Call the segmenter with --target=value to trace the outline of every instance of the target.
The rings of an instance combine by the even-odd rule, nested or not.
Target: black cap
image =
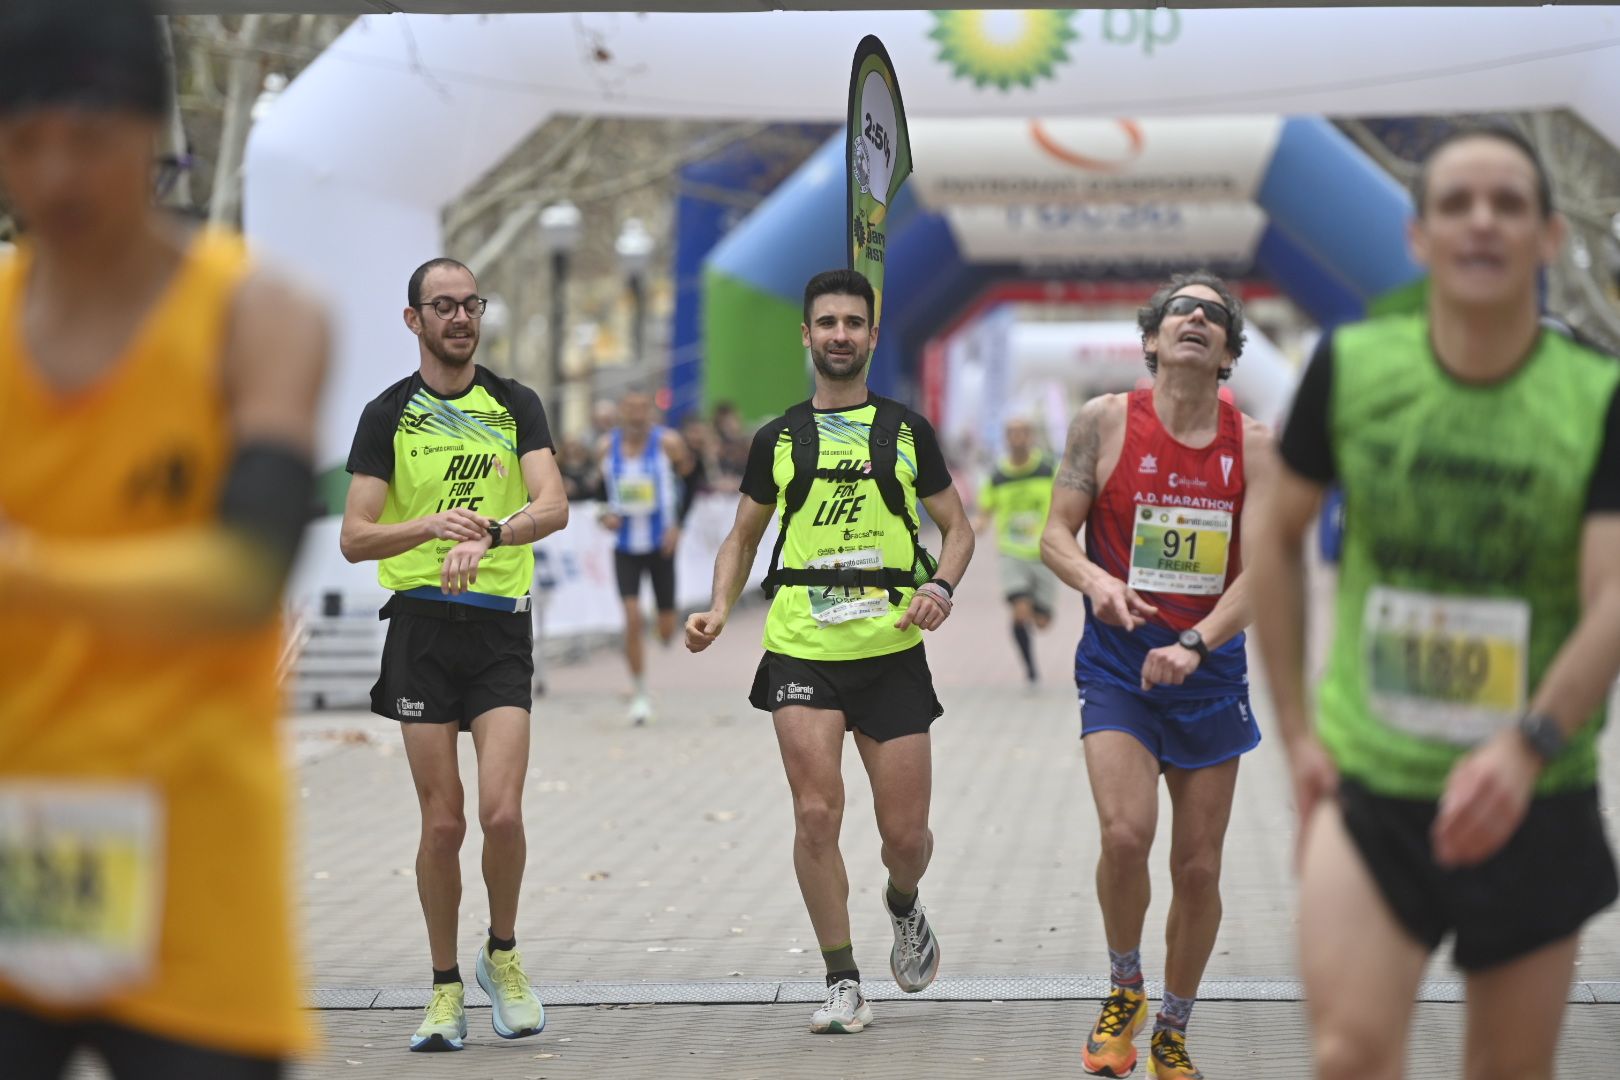
[[[156,11],[149,0],[0,0],[0,115],[34,107],[61,106],[131,110],[160,118],[168,111],[170,82],[167,53]]]

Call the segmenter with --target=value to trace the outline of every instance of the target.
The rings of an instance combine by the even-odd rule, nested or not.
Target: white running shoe
[[[826,1003],[813,1014],[811,1029],[812,1033],[857,1033],[873,1022],[873,1012],[858,983],[853,980],[846,979],[829,986]]]
[[[632,700],[629,711],[629,719],[634,726],[644,726],[652,722],[654,718],[654,713],[651,700],[646,694],[638,694]]]
[[[885,901],[884,908],[890,919],[894,935],[894,945],[891,952],[891,970],[898,987],[906,993],[917,993],[927,988],[937,976],[940,951],[939,944],[920,902],[914,901],[913,912],[905,916],[895,916]]]

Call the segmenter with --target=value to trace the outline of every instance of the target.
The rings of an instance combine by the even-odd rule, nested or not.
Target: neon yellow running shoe
[[[464,1002],[464,987],[461,982],[434,984],[432,998],[426,1009],[424,1020],[411,1039],[410,1051],[421,1052],[462,1051],[467,1030]]]
[[[515,1039],[538,1034],[545,1026],[545,1011],[521,965],[521,956],[516,949],[491,952],[487,946],[480,948],[476,965],[476,977],[479,985],[490,999],[492,1008],[492,1024],[497,1034],[506,1039]]]

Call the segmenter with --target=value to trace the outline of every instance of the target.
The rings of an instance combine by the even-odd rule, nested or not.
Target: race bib
[[[1485,599],[1433,595],[1379,586],[1369,590],[1363,617],[1363,646],[1369,705],[1384,721],[1397,729],[1421,738],[1466,746],[1477,744],[1518,719],[1527,699],[1530,605],[1519,599]]]
[[[821,626],[829,626],[853,620],[887,615],[890,609],[887,590],[880,588],[808,585],[811,614]],[[812,559],[805,565],[810,569],[881,569],[883,564],[880,550],[865,549]]]
[[[162,910],[162,809],[156,794],[142,784],[29,782],[0,782],[0,975],[44,1000],[67,1005],[90,1002],[149,977],[154,963]]]
[[[1024,547],[1034,546],[1038,543],[1044,524],[1044,516],[1038,512],[1020,512],[1009,515],[1007,523],[1007,539],[1012,544]]]
[[[1129,583],[1132,589],[1187,595],[1219,595],[1225,589],[1232,524],[1231,511],[1156,506],[1136,504]]]
[[[653,478],[645,475],[628,475],[619,478],[617,485],[618,507],[623,514],[631,516],[644,516],[652,514],[657,508],[656,486]]]

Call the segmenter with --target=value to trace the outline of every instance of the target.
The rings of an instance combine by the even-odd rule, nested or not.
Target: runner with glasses
[[[1109,950],[1112,988],[1083,1050],[1082,1064],[1092,1075],[1129,1076],[1136,1065],[1135,1036],[1148,1017],[1139,949],[1150,889],[1147,858],[1157,829],[1159,774],[1164,776],[1173,807],[1170,862],[1172,897],[1166,928],[1165,993],[1152,1036],[1149,1073],[1164,1080],[1199,1079],[1185,1046],[1186,1025],[1221,920],[1220,864],[1240,755],[1256,747],[1260,737],[1249,708],[1243,629],[1249,618],[1241,543],[1251,496],[1268,461],[1268,432],[1218,396],[1244,346],[1242,309],[1220,278],[1201,272],[1172,277],[1137,315],[1152,388],[1097,397],[1084,405],[1070,429],[1041,543],[1043,559],[1059,578],[1085,595],[1086,622],[1075,660],[1086,762],[1101,829],[1101,852],[1096,879]],[[1084,551],[1075,535],[1086,526]]]
[[[478,950],[475,975],[492,1002],[492,1024],[504,1039],[536,1034],[544,1027],[544,1011],[521,965],[515,937],[519,889],[527,856],[521,797],[528,768],[533,657],[529,591],[534,578],[532,544],[566,525],[567,505],[543,406],[533,390],[473,363],[485,303],[469,270],[457,261],[440,258],[421,265],[410,279],[404,321],[419,343],[419,370],[382,392],[363,411],[348,462],[351,479],[341,536],[342,553],[351,561],[379,560],[379,582],[393,594],[381,613],[389,622],[379,678],[372,691],[372,711],[399,721],[423,819],[415,872],[433,959],[433,995],[410,1047],[418,1051],[460,1050],[467,1030],[456,937],[461,889],[459,854],[465,830],[464,795],[457,763],[458,731],[471,731],[477,757],[479,818],[483,836],[483,872],[490,902],[489,940]]]

